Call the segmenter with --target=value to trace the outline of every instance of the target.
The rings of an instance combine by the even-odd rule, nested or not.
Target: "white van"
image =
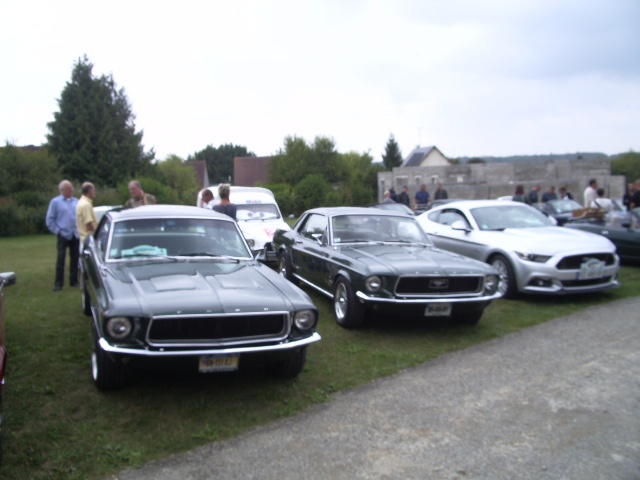
[[[237,206],[237,222],[247,241],[259,260],[268,263],[277,262],[277,253],[274,249],[272,241],[276,230],[280,229],[285,230],[290,229],[289,225],[285,222],[273,194],[269,189],[258,187],[231,186],[229,201]],[[214,198],[207,207],[209,208],[221,202],[218,193],[218,185],[207,187],[213,194]],[[201,206],[202,191],[198,193],[196,206]]]

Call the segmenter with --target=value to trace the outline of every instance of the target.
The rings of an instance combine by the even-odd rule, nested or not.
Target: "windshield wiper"
[[[194,252],[190,253],[182,253],[178,256],[185,257],[200,257],[219,258],[233,261],[237,263],[240,261],[238,258],[229,256],[230,255],[217,254],[209,252]]]

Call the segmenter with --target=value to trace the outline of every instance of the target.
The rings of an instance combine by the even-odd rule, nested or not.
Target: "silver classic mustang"
[[[92,317],[93,347],[91,358],[94,384],[101,390],[123,386],[127,365],[142,359],[185,363],[202,372],[233,371],[248,361],[256,360],[268,364],[275,373],[284,377],[295,377],[304,367],[308,345],[321,339],[315,329],[318,319],[317,310],[306,293],[283,279],[271,269],[255,260],[236,223],[227,216],[202,208],[165,205],[155,205],[106,212],[94,235],[88,237],[82,252],[83,278],[83,310]]]
[[[305,212],[291,230],[278,230],[274,237],[274,244],[279,254],[279,272],[292,282],[301,281],[333,299],[335,317],[338,324],[347,328],[362,326],[366,309],[388,314],[433,317],[449,317],[461,322],[473,324],[479,321],[486,306],[499,297],[497,272],[488,265],[435,248],[416,222],[415,217],[392,211],[368,208],[338,207],[315,209]]]
[[[618,287],[619,260],[614,244],[602,236],[556,226],[552,220],[534,208],[519,202],[492,200],[474,200],[450,203],[431,209],[416,218],[437,247],[492,264],[499,272],[502,279],[501,286],[504,296],[514,296],[517,292],[547,294],[588,293]]]

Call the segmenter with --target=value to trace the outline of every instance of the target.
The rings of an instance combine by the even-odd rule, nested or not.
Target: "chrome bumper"
[[[420,304],[443,303],[450,303],[454,304],[459,303],[482,303],[491,301],[502,297],[502,295],[498,292],[490,296],[466,297],[462,298],[456,297],[428,298],[408,299],[397,299],[387,298],[371,297],[360,291],[356,292],[356,296],[363,301],[367,302],[376,303],[410,304]]]

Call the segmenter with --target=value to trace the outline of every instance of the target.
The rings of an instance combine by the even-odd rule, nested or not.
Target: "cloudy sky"
[[[173,153],[184,158],[206,147],[230,143],[244,146],[259,156],[277,153],[287,136],[299,135],[311,143],[316,136],[332,137],[339,152],[368,152],[378,161],[391,134],[395,136],[404,157],[416,146],[436,145],[447,157],[524,155],[583,152],[621,153],[640,148],[640,0],[270,0],[148,1],[0,0],[0,142],[18,145],[43,144],[59,98],[76,61],[85,54],[94,65],[94,75],[111,74],[118,86],[125,89],[146,149],[153,148],[160,160]]]

